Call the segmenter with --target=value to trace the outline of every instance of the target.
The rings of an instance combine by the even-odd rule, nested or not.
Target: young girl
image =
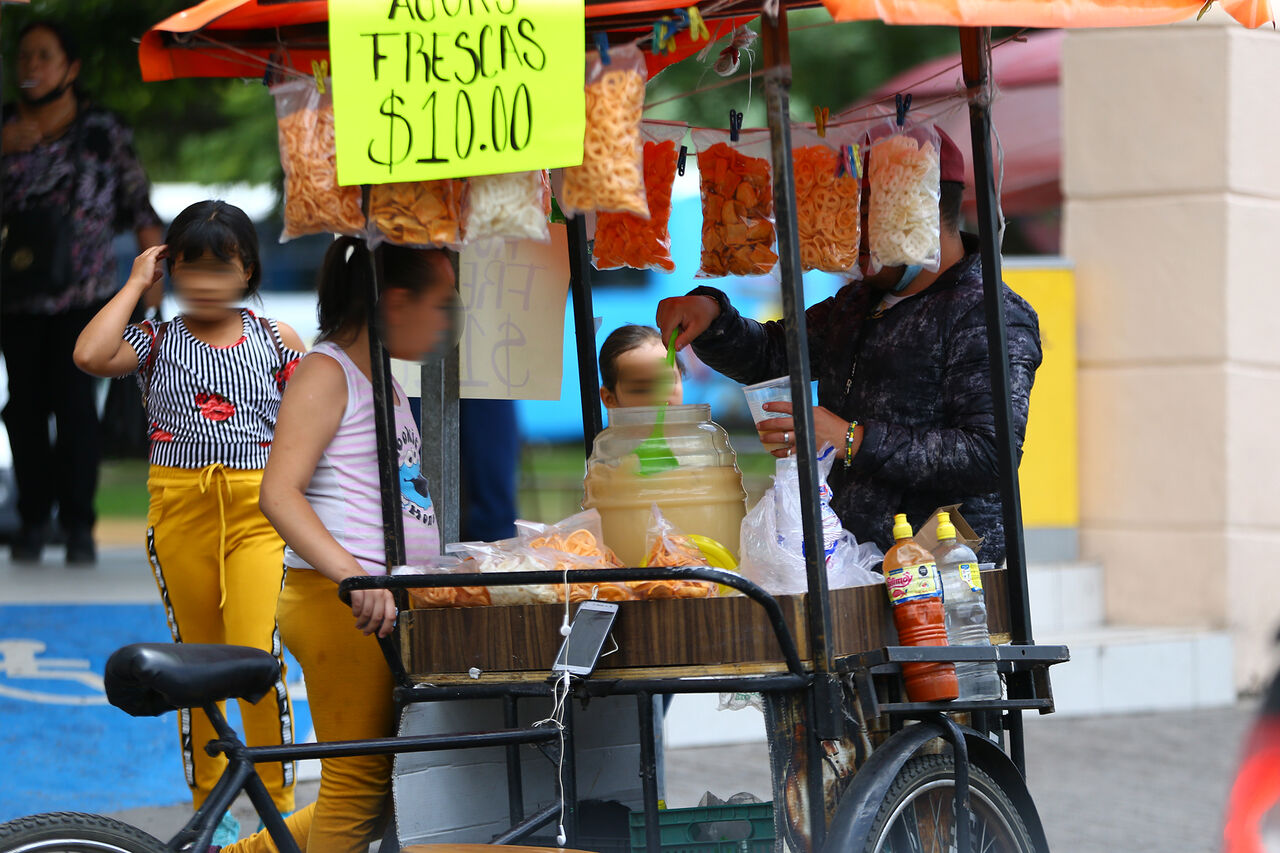
[[[354,591],[349,609],[338,599],[336,583],[350,576],[386,574],[368,332],[370,252],[357,238],[340,238],[326,253],[319,289],[320,340],[298,367],[282,405],[275,444],[262,484],[261,507],[286,540],[286,577],[276,613],[284,640],[304,668],[313,723],[319,742],[393,736],[392,679],[374,635],[387,636],[395,625],[396,609],[389,590]],[[361,756],[323,760],[318,802],[288,818],[288,826],[302,849],[327,853],[364,850],[382,832],[390,788],[391,756]],[[449,322],[449,309],[455,293],[453,268],[444,252],[379,246],[385,285],[376,308],[384,343],[393,358],[417,359],[433,349]],[[420,437],[403,390],[395,386],[395,419],[407,561],[412,564],[439,553],[433,505],[419,471]],[[259,833],[233,850],[275,850],[265,833]]]
[[[305,347],[294,330],[237,306],[258,290],[261,273],[256,232],[243,210],[213,199],[192,205],[174,218],[163,245],[148,249],[136,258],[128,282],[86,327],[77,342],[73,359],[82,370],[104,378],[137,372],[151,428],[147,548],[174,642],[237,644],[265,649],[281,660],[282,670],[273,699],[239,705],[249,744],[259,745],[293,742],[292,708],[285,686],[275,608],[282,581],[283,541],[258,508],[258,494],[285,382]],[[225,766],[226,758],[208,756],[203,746],[216,736],[204,713],[183,710],[179,718],[184,768],[196,808],[204,802]],[[183,311],[170,322],[127,325],[135,305],[152,284],[162,279],[160,259],[164,258]],[[259,770],[276,804],[284,813],[294,809],[293,764],[260,765]],[[235,819],[227,815],[220,836],[229,836]]]
[[[601,399],[606,409],[641,406],[652,406],[661,402],[653,399],[655,385],[665,367],[666,347],[657,330],[649,326],[624,325],[612,332],[606,339],[600,351],[599,362],[602,379]],[[681,405],[683,397],[682,379],[685,369],[682,359],[677,355],[675,373],[666,402],[672,405]]]

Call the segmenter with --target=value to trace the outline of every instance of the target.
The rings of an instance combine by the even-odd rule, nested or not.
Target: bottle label
[[[970,588],[972,591],[981,593],[983,589],[980,573],[979,565],[975,563],[961,563],[958,567],[958,571],[961,578]]]
[[[907,566],[903,566],[891,569],[886,573],[886,586],[892,604],[897,605],[930,598],[942,598],[942,587],[935,561]]]

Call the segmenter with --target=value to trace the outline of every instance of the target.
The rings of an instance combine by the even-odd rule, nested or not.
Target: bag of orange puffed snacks
[[[330,86],[325,87],[326,94],[320,94],[315,82],[309,78],[280,84],[270,88],[275,100],[281,161],[285,178],[284,197],[284,225],[281,242],[312,233],[361,234],[365,227],[365,218],[361,208],[361,188],[357,186],[342,187],[337,184],[334,115]]]
[[[649,215],[647,219],[628,213],[601,213],[597,216],[591,263],[596,269],[605,270],[629,267],[634,269],[673,272],[675,268],[670,249],[671,241],[669,230],[672,191],[679,158],[679,144],[686,132],[684,124],[646,122],[643,127],[645,191],[649,206]]]
[[[745,276],[770,274],[779,258],[774,250],[773,195],[768,155],[769,131],[742,131],[738,141],[731,141],[729,131],[697,130],[691,134],[697,150],[703,213],[701,263],[696,278],[707,278],[731,275]]]
[[[643,54],[637,46],[624,46],[609,51],[609,62],[604,64],[598,52],[590,52],[587,57],[585,94],[586,114],[582,165],[565,168],[559,200],[562,211],[569,216],[590,212],[624,212],[648,219],[650,213],[646,198],[641,133],[641,121],[645,94],[646,66]]]
[[[802,271],[817,270],[861,279],[859,262],[861,185],[859,174],[863,135],[859,129],[831,127],[823,138],[809,128],[795,127],[792,132],[797,221]]]
[[[370,228],[373,239],[382,239],[398,245],[442,247],[456,248],[462,244],[462,210],[466,181],[453,179],[373,185],[370,192],[369,207]]]

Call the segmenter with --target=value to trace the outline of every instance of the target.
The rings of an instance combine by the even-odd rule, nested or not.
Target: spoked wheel
[[[17,819],[0,825],[0,853],[164,853],[165,845],[154,837],[128,824],[109,818],[97,815],[66,812],[43,814]]]
[[[864,853],[962,853],[957,846],[954,805],[955,781],[953,757],[949,754],[915,757],[905,764],[885,797],[867,841]],[[970,842],[973,853],[1038,853],[1016,807],[999,784],[976,766],[970,765]]]

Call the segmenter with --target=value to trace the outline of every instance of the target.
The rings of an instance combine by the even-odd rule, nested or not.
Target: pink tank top
[[[341,348],[330,342],[320,342],[305,357],[329,357],[343,368],[347,387],[347,402],[338,430],[323,453],[306,491],[307,500],[330,533],[371,574],[386,574],[386,568],[372,385]],[[439,537],[432,501],[420,465],[420,435],[402,388],[394,382],[397,398],[395,413],[400,493],[408,565],[420,564],[439,554]],[[312,568],[295,552],[286,546],[285,565],[291,568]]]

